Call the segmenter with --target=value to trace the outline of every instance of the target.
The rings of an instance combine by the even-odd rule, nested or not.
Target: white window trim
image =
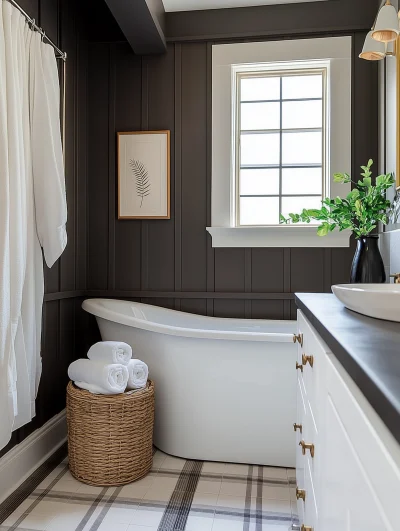
[[[328,38],[214,45],[212,51],[213,74],[212,89],[212,206],[211,227],[206,227],[212,238],[212,247],[349,247],[350,231],[334,232],[323,238],[316,235],[316,226],[293,225],[289,226],[237,227],[235,220],[236,193],[235,188],[235,169],[232,158],[234,122],[235,95],[232,89],[232,77],[237,65],[266,64],[276,63],[322,61],[329,64],[331,74],[328,83],[328,90],[332,108],[336,109],[327,119],[327,130],[329,134],[330,157],[326,162],[331,180],[328,184],[327,195],[344,197],[350,192],[350,185],[333,183],[333,172],[351,172],[351,67],[352,37],[335,37]]]
[[[232,191],[232,201],[234,201],[231,215],[234,220],[233,224],[237,227],[254,227],[254,225],[243,225],[239,223],[239,207],[240,201],[238,188],[239,184],[238,167],[238,162],[240,157],[238,151],[240,150],[238,139],[240,132],[238,123],[239,119],[238,87],[239,83],[237,79],[238,75],[247,74],[253,72],[273,72],[274,76],[281,76],[283,72],[307,72],[316,71],[324,76],[323,99],[324,103],[329,102],[329,96],[327,88],[330,74],[330,61],[295,61],[297,62],[270,63],[268,64],[232,65],[232,76],[233,98],[236,103],[232,120],[235,130],[232,134],[232,147],[233,153],[232,158],[235,162],[235,167],[232,173],[233,182]],[[329,117],[324,115],[322,128],[323,142],[323,177],[322,194],[325,198],[330,192],[329,181],[326,174],[327,170],[326,157],[329,152],[329,125],[328,121]]]

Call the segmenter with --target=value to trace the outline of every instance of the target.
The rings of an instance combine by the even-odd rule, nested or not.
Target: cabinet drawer
[[[309,484],[306,489],[307,490],[312,484],[313,496],[316,505],[319,500],[319,496],[318,487],[321,481],[321,461],[323,453],[322,446],[321,434],[317,429],[311,410],[309,402],[305,396],[304,408],[305,412],[303,418],[303,427],[301,440],[308,445],[313,445],[313,454],[310,448],[306,448],[304,455],[301,447],[299,443],[300,456],[303,461],[302,467],[304,471],[305,482],[307,483],[307,473],[309,476]]]
[[[305,460],[300,446],[300,442],[303,437],[303,432],[307,415],[306,410],[306,404],[304,398],[304,394],[302,388],[302,383],[299,377],[298,381],[297,392],[297,417],[296,422],[302,426],[302,433],[298,430],[295,435],[296,453],[296,474],[297,486],[301,489],[305,489]],[[297,504],[299,511],[303,508],[303,503],[300,499]]]
[[[306,456],[302,456],[301,449],[297,460],[299,464],[296,472],[297,478],[297,487],[305,491],[305,500],[301,499],[297,500],[297,510],[300,522],[316,530],[317,520],[317,501],[316,490],[314,482],[313,472],[310,459]]]
[[[308,401],[305,395],[302,381],[299,376],[297,393],[298,405],[298,418],[300,418],[302,427],[302,432],[296,431],[296,468],[297,486],[301,489],[306,490],[306,494],[312,496],[314,500],[314,505],[316,505],[318,500],[318,491],[315,487],[320,480],[321,443],[313,419]],[[307,448],[304,455],[300,442],[310,443],[314,445],[314,457],[312,457],[310,450]],[[303,501],[299,499],[298,504],[299,515],[303,506]],[[312,491],[310,490],[312,485]]]
[[[323,343],[301,311],[298,311],[298,333],[303,335],[303,345],[298,345],[297,358],[299,364],[303,363],[303,356],[312,357],[312,367],[309,360],[303,366],[303,371],[298,371],[302,378],[307,399],[309,403],[310,410],[316,429],[318,429],[322,419],[321,396],[322,396],[325,383],[325,371],[326,355],[329,351],[328,347]]]
[[[311,527],[313,531],[317,531],[317,517],[318,509],[317,511],[318,504],[317,506],[316,490],[312,471],[310,467],[310,461],[307,462],[305,469],[305,480],[306,500],[304,506],[304,516],[303,522],[305,526]]]

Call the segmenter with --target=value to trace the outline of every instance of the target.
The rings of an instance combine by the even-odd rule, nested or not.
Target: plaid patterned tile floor
[[[77,481],[69,473],[67,459],[55,468],[0,526],[0,531],[26,530],[53,531],[287,531],[293,523],[298,523],[294,491],[295,485],[294,471],[289,469],[194,461],[175,458],[158,451],[154,455],[153,469],[147,477],[132,484],[122,487],[104,488],[88,486]]]

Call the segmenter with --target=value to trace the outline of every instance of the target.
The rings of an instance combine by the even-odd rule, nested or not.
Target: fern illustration
[[[144,198],[150,195],[151,191],[151,183],[149,177],[148,171],[145,166],[141,161],[137,160],[131,159],[129,164],[136,180],[136,188],[137,194],[141,199],[140,209],[142,207]]]

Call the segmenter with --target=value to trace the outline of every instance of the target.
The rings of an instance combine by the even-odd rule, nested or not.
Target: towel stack
[[[107,341],[97,343],[90,348],[88,352],[88,359],[80,359],[74,362],[69,366],[68,373],[70,379],[79,387],[87,390],[94,394],[103,394],[108,395],[117,394],[146,387],[148,376],[148,366],[140,360],[136,359],[132,359],[132,349],[128,344],[120,342]]]

